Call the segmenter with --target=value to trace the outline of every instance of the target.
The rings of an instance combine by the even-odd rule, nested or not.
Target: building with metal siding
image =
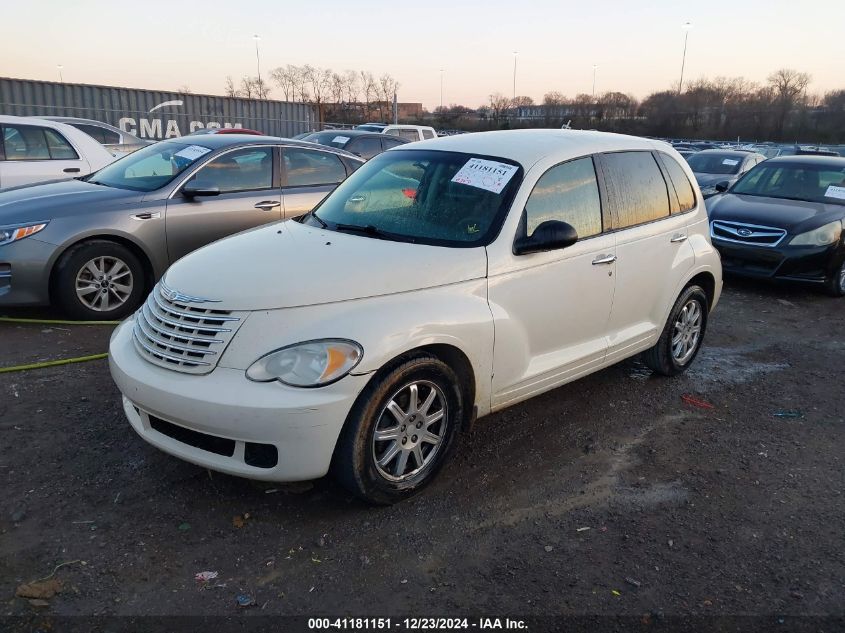
[[[0,78],[0,114],[23,116],[67,116],[94,119],[114,125],[143,138],[159,139],[185,135],[198,129],[210,127],[240,127],[258,130],[273,136],[289,137],[318,127],[314,107],[308,104],[276,101],[181,93],[106,86],[4,78]]]

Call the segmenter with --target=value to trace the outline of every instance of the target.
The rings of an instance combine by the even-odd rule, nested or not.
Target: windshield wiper
[[[366,225],[362,225],[339,223],[335,223],[333,227],[336,230],[342,232],[355,232],[360,233],[381,239],[408,242],[416,242],[413,238],[384,231],[371,224]]]

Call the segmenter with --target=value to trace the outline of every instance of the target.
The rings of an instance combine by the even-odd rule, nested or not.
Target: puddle
[[[687,373],[691,378],[702,381],[737,384],[745,383],[759,378],[764,375],[789,369],[790,364],[779,362],[764,362],[750,358],[750,354],[760,350],[752,348],[739,349],[733,348],[705,347],[700,352]]]

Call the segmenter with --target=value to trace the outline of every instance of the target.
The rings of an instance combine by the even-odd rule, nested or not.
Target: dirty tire
[[[697,285],[690,285],[685,288],[675,302],[660,337],[655,345],[643,353],[642,358],[646,365],[655,373],[666,376],[675,376],[685,371],[692,363],[697,355],[705,336],[709,311],[709,306],[706,293],[703,288]],[[691,354],[680,362],[673,353],[672,339],[675,332],[675,325],[682,311],[691,302],[696,302],[701,310],[700,332],[694,349]]]
[[[466,407],[458,376],[446,363],[429,354],[417,353],[402,357],[393,364],[383,369],[368,385],[357,399],[346,421],[335,449],[331,471],[342,485],[358,497],[372,504],[388,505],[410,497],[430,483],[448,459],[457,442]],[[444,401],[442,418],[445,422],[437,450],[433,455],[427,445],[423,450],[429,450],[430,462],[426,456],[422,467],[400,480],[390,480],[377,463],[376,446],[385,446],[382,442],[377,445],[373,439],[378,426],[381,431],[395,419],[385,408],[392,402],[402,401],[397,397],[413,384],[418,384],[423,401],[426,387],[436,386],[439,391],[435,402]],[[408,458],[409,463],[415,463],[415,459],[413,455]],[[397,463],[391,460],[390,465],[395,468]]]
[[[53,296],[61,310],[69,317],[80,320],[115,320],[124,318],[140,305],[144,292],[145,278],[143,266],[136,255],[123,245],[107,240],[92,240],[75,246],[63,254],[57,263],[54,277]],[[119,303],[113,296],[109,296],[115,305],[109,309],[97,310],[85,305],[77,294],[77,276],[86,263],[100,257],[109,258],[109,261],[119,260],[126,266],[131,274],[131,290],[125,300]]]
[[[825,287],[827,294],[833,297],[841,297],[845,296],[845,262],[844,260],[826,282]]]

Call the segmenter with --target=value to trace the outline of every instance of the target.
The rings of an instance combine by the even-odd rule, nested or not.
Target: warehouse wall
[[[314,107],[306,104],[266,100],[236,98],[92,85],[0,78],[0,114],[23,116],[69,116],[93,119],[111,124],[143,138],[162,139],[185,135],[202,127],[241,127],[255,129],[274,136],[289,137],[316,127]]]

